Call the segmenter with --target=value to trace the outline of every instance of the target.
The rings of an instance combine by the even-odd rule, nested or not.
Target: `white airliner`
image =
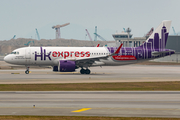
[[[171,23],[171,21],[163,21],[158,27],[146,41],[145,43],[138,47],[122,47],[122,43],[118,48],[116,47],[62,47],[25,47],[16,49],[10,54],[4,57],[4,60],[8,63],[19,65],[25,65],[26,69],[25,73],[29,75],[29,67],[32,66],[51,66],[53,67],[53,71],[66,72],[72,72],[79,68],[81,68],[80,73],[83,74],[90,74],[90,70],[87,68],[94,66],[114,66],[130,64],[141,62],[158,58],[173,54],[176,52],[174,50],[166,49],[165,48]]]

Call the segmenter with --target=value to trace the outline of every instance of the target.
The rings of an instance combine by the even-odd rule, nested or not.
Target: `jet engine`
[[[53,71],[66,72],[71,72],[75,71],[76,67],[76,65],[75,61],[64,60],[60,60],[59,63],[59,65],[57,66],[53,66]]]

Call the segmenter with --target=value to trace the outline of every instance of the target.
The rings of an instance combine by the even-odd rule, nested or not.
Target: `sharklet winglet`
[[[121,44],[114,54],[118,54],[123,44]]]
[[[108,56],[113,56],[118,54],[123,44],[121,44],[118,48],[118,49],[112,54]]]

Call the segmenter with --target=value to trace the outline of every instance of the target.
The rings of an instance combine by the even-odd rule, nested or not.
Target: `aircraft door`
[[[25,51],[25,58],[27,59],[31,59],[31,49],[30,48],[26,48]]]

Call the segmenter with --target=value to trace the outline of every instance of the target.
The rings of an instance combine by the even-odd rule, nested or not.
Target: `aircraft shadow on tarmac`
[[[100,75],[110,75],[110,73],[98,73],[94,72],[96,73],[86,74],[82,74],[78,72],[76,73],[56,73],[58,74],[54,73],[50,73],[48,74],[61,75],[81,75],[86,76],[84,75],[88,76],[87,75],[91,76]]]

